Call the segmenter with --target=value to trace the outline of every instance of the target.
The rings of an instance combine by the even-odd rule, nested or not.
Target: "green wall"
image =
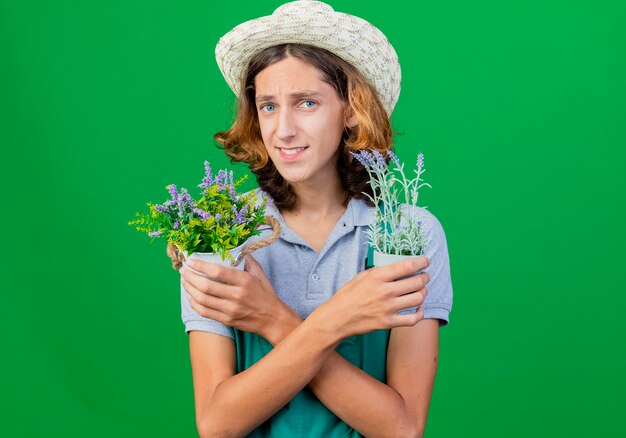
[[[399,54],[403,75],[402,93],[393,118],[400,158],[412,162],[418,151],[425,152],[429,189],[421,199],[442,222],[448,238],[455,299],[450,324],[441,330],[440,362],[427,429],[427,437],[624,436],[625,347],[622,317],[626,302],[624,285],[626,122],[626,2],[620,1],[448,1],[428,2],[330,1],[336,9],[362,16],[384,30]],[[188,338],[181,321],[178,276],[165,257],[165,243],[136,233],[126,222],[149,201],[163,202],[169,182],[191,188],[200,182],[205,158],[220,167],[229,163],[212,141],[212,134],[229,126],[234,98],[215,64],[213,50],[220,36],[242,21],[271,13],[280,1],[59,1],[5,0],[0,3],[0,124],[2,196],[2,300],[0,306],[3,354],[0,362],[1,436],[88,436],[101,437],[196,436]]]

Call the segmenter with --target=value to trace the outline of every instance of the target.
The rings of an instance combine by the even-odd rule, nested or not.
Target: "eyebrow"
[[[322,96],[321,92],[310,90],[302,90],[304,91],[295,92],[290,94],[290,97],[294,100],[311,97],[315,97]],[[255,102],[262,102],[271,101],[275,99],[275,95],[260,95],[255,98]]]

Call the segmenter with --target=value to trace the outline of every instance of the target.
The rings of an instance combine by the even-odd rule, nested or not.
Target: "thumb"
[[[266,277],[264,272],[262,268],[256,259],[252,255],[248,254],[246,257],[244,270],[254,276],[258,278],[262,278]]]

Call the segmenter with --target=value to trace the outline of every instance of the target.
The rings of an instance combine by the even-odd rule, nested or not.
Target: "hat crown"
[[[296,1],[289,2],[280,6],[274,11],[273,15],[285,15],[303,13],[303,12],[324,13],[334,12],[334,9],[329,5],[325,3],[320,1],[310,0],[298,0]]]
[[[217,63],[225,79],[235,94],[239,96],[241,84],[251,58],[257,53],[272,46],[288,43],[307,44],[325,49],[341,58],[358,69],[371,86],[375,88],[388,115],[392,113],[400,92],[401,72],[396,52],[382,32],[364,19],[348,14],[334,11],[332,7],[324,2],[313,0],[299,0],[286,3],[277,8],[273,14],[244,22],[231,30],[220,39],[215,50]]]

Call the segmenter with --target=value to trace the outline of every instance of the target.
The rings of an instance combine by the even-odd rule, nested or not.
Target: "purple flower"
[[[168,208],[163,205],[158,204],[154,206],[155,210],[156,210],[163,213],[168,213]]]
[[[176,200],[178,197],[178,193],[176,185],[172,184],[171,184],[166,187],[169,191],[173,202],[176,202]]]
[[[191,211],[201,217],[202,221],[205,221],[211,217],[210,213],[198,208],[195,208]]]
[[[180,195],[179,194],[178,202],[181,203],[188,204],[192,202],[192,198],[190,194],[188,192],[186,188],[183,188]]]
[[[209,161],[205,160],[204,164],[205,170],[205,178],[207,179],[207,183],[210,185],[212,180],[212,176],[211,169]]]
[[[401,167],[400,162],[397,156],[394,152],[389,150],[387,153],[388,157],[392,160],[396,167],[399,168]]]
[[[211,171],[210,162],[205,160],[204,164],[205,170],[205,176],[202,181],[202,183],[197,186],[207,191],[210,186],[214,183]]]
[[[384,157],[380,152],[373,149],[371,153],[362,149],[358,154],[351,152],[354,157],[364,166],[369,168],[375,171],[384,171],[387,167],[387,161]]]
[[[185,210],[185,207],[189,207],[191,208],[195,206],[195,202],[193,200],[191,196],[187,191],[184,187],[176,200],[176,201],[178,205],[180,213],[181,212]]]
[[[180,221],[178,218],[173,225],[173,229],[176,230],[178,230],[180,226]]]
[[[175,210],[171,213],[174,215],[176,214],[180,217],[183,217],[186,210],[195,206],[195,203],[186,188],[182,188],[180,194],[174,184],[171,184],[165,187],[170,191],[171,199],[166,201],[163,206],[155,206],[156,209],[164,213],[169,213],[169,207],[175,206]]]
[[[165,211],[160,208],[157,208],[158,211],[166,212],[168,207],[175,205],[178,207],[178,213],[180,217],[186,206],[196,206],[191,196],[188,192],[186,188],[182,188],[180,194],[174,184],[171,184],[166,187],[170,192],[172,198],[171,200],[167,200],[164,204]]]
[[[216,184],[221,187],[224,183],[224,179],[228,178],[227,177],[227,175],[225,171],[223,170],[219,170],[215,183]]]
[[[215,220],[217,221],[221,219],[222,217],[223,216],[219,213],[218,212],[215,216]]]
[[[245,214],[247,213],[249,206],[247,203],[238,213],[236,208],[233,204],[232,209],[232,210],[235,215],[234,219],[237,224],[241,224],[246,222]]]
[[[375,164],[371,156],[367,151],[362,150],[357,153],[351,152],[351,153],[363,166],[368,167],[373,167]]]
[[[373,150],[373,154],[375,158],[376,164],[378,166],[381,168],[382,168],[386,167],[387,163],[387,162],[383,156],[379,151],[375,150]]]
[[[148,236],[152,238],[161,236],[162,232],[161,230],[156,230],[158,231],[150,232],[149,231]]]
[[[236,192],[234,184],[234,179],[233,172],[232,169],[229,173],[230,181],[230,193],[231,197],[235,198],[236,196]]]
[[[417,159],[417,166],[419,172],[423,167],[424,165],[424,157],[423,153],[419,153]]]

